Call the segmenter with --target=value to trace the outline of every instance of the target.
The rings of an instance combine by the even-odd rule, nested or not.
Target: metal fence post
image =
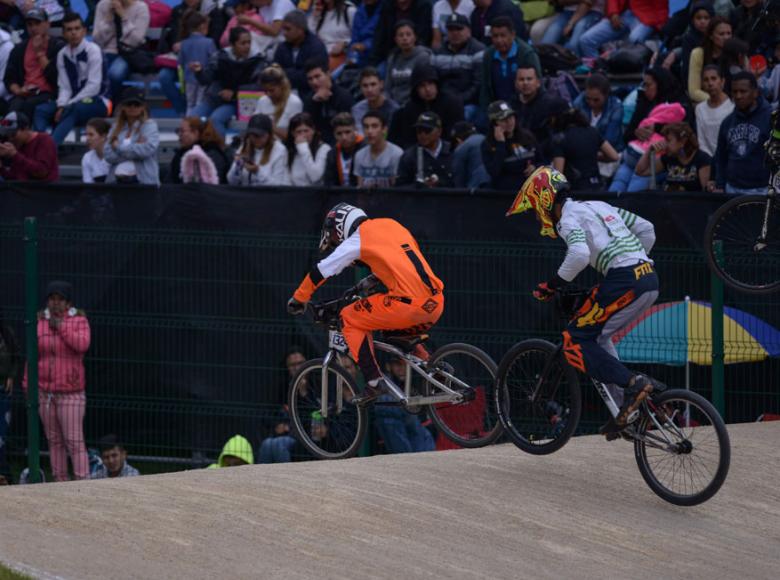
[[[25,257],[24,261],[25,273],[25,322],[27,365],[27,406],[28,438],[27,447],[29,472],[28,477],[31,483],[40,483],[40,452],[38,398],[38,352],[37,319],[38,287],[37,220],[33,217],[27,217],[24,222],[24,232],[23,236]]]
[[[724,373],[725,354],[724,350],[724,288],[722,280],[712,271],[711,276],[711,286],[712,302],[711,306],[712,326],[712,394],[713,404],[721,415],[725,418],[725,396]],[[714,250],[717,262],[723,261],[722,242],[716,240]]]

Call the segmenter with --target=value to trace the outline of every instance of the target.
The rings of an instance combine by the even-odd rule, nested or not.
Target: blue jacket
[[[304,66],[307,61],[313,59],[323,63],[327,67],[329,59],[327,51],[325,46],[318,36],[307,31],[303,42],[298,52],[297,57],[293,58],[293,47],[286,41],[279,44],[274,55],[274,62],[279,64],[285,71],[294,89],[298,90],[299,96],[303,99],[311,92],[307,82]]]
[[[764,151],[763,146],[769,137],[771,122],[771,106],[760,96],[756,107],[748,113],[743,113],[736,109],[723,120],[719,132],[717,146],[713,160],[716,185],[723,189],[727,183],[738,188],[758,188],[768,186],[768,170],[764,164]]]
[[[372,16],[368,15],[365,4],[361,3],[355,13],[352,26],[351,44],[361,43],[365,46],[365,50],[361,53],[356,53],[356,64],[362,68],[368,64],[369,56],[372,52],[375,33],[381,12],[381,6],[376,6]]]
[[[618,151],[622,151],[625,146],[623,139],[623,129],[622,122],[624,111],[622,103],[617,97],[610,95],[607,100],[601,117],[596,126],[601,136],[606,140]],[[573,107],[583,112],[590,121],[592,113],[590,108],[585,100],[585,93],[583,92],[576,98],[572,104]]]
[[[458,146],[453,155],[452,159],[455,187],[472,189],[490,185],[491,181],[490,176],[485,168],[482,156],[482,143],[485,139],[484,135],[474,133],[471,135],[462,143]]]

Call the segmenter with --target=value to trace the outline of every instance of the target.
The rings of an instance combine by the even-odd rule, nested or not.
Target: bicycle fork
[[[773,187],[770,190],[765,208],[761,231],[760,235],[753,248],[757,253],[763,250],[767,247],[767,242],[769,219],[772,205],[775,201],[775,191]]]

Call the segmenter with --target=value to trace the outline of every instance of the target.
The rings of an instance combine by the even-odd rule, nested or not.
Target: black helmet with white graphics
[[[366,213],[361,209],[344,202],[341,202],[332,208],[326,216],[323,225],[319,247],[320,252],[325,252],[334,249],[353,233],[364,220],[368,219]]]

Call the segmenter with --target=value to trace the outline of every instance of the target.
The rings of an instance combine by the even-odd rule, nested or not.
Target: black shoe
[[[615,419],[616,425],[622,429],[626,427],[628,423],[628,418],[639,408],[641,404],[654,390],[653,384],[649,378],[642,375],[635,375],[630,385],[624,389],[624,401],[619,414]]]
[[[626,426],[621,427],[617,425],[614,417],[610,417],[608,421],[598,429],[599,434],[604,435],[607,441],[613,441],[619,438],[621,433],[625,428]]]
[[[383,380],[380,380],[376,386],[366,385],[360,397],[356,398],[352,401],[355,405],[364,406],[374,401],[388,390]]]

